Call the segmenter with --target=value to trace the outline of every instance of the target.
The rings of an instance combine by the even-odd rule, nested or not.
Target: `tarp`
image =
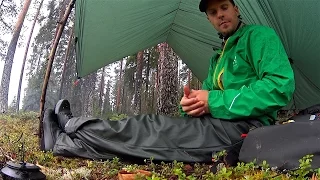
[[[76,27],[75,31],[77,39],[76,46],[77,72],[79,77],[83,77],[106,65],[162,42],[167,42],[200,80],[204,80],[208,71],[209,59],[220,46],[221,42],[215,30],[207,19],[205,14],[200,12],[198,8],[199,0],[76,0]],[[244,22],[248,24],[260,24],[274,28],[284,44],[287,54],[293,61],[293,68],[295,72],[296,88],[293,101],[287,108],[302,109],[320,103],[320,57],[320,38],[319,34],[320,26],[320,0],[235,0]]]

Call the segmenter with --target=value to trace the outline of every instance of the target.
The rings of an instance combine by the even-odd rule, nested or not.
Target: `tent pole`
[[[58,24],[59,27],[57,31],[57,34],[54,40],[53,46],[51,50],[50,54],[47,60],[48,60],[48,62],[45,76],[43,84],[41,97],[40,102],[40,111],[38,135],[39,137],[39,145],[41,148],[41,143],[43,128],[42,121],[43,123],[44,110],[45,100],[48,83],[50,76],[51,71],[54,58],[57,48],[58,44],[65,26],[69,16],[74,6],[76,0],[70,0],[70,2],[66,10],[63,18]]]

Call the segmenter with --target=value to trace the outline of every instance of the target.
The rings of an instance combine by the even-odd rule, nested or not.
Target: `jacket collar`
[[[226,50],[230,48],[235,45],[241,36],[245,33],[248,26],[246,24],[242,23],[242,24],[236,32],[227,39],[225,40],[228,41],[226,45],[226,47],[224,47],[225,49]]]

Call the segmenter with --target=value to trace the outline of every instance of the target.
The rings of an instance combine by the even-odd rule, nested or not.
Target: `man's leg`
[[[247,133],[249,129],[255,126],[262,126],[262,124],[254,120],[255,125],[242,121],[233,122],[229,121],[224,121],[207,116],[198,118],[170,118],[165,116],[149,115],[140,115],[117,121],[104,120],[89,118],[71,118],[65,127],[65,133],[58,138],[53,150],[56,155],[63,155],[67,152],[77,156],[83,156],[82,151],[90,152],[90,158],[99,159],[109,159],[100,152],[120,156],[130,156],[144,159],[153,157],[155,160],[170,161],[174,160],[188,162],[210,162],[213,154],[225,149],[230,157],[231,163],[237,157],[241,147],[242,141],[241,134]],[[77,151],[78,147],[81,151]]]
[[[44,112],[43,124],[44,134],[42,134],[41,145],[41,149],[47,151],[53,148],[54,145],[59,135],[63,132],[61,128],[58,126],[58,122],[57,117],[53,110],[51,109],[46,109],[45,114]]]
[[[92,159],[111,159],[117,156],[107,152],[99,152],[94,149],[89,145],[80,140],[75,138],[71,138],[70,136],[65,133],[64,129],[60,128],[63,123],[58,121],[58,117],[52,109],[46,109],[43,120],[43,133],[41,141],[41,150],[48,151],[52,150],[55,155],[59,155],[73,157],[82,157]],[[59,149],[57,153],[54,149],[54,147],[59,141],[64,142],[59,145]]]

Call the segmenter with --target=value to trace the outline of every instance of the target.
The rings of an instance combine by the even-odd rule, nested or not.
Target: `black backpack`
[[[293,123],[282,124],[262,127],[250,131],[244,141],[239,156],[239,160],[247,163],[256,160],[256,164],[261,164],[265,160],[271,167],[275,167],[279,169],[293,170],[299,168],[299,159],[300,159],[307,155],[313,155],[312,162],[312,169],[320,168],[320,121],[319,114],[312,114],[304,113],[289,119],[295,120]],[[312,111],[313,113],[319,111]]]

